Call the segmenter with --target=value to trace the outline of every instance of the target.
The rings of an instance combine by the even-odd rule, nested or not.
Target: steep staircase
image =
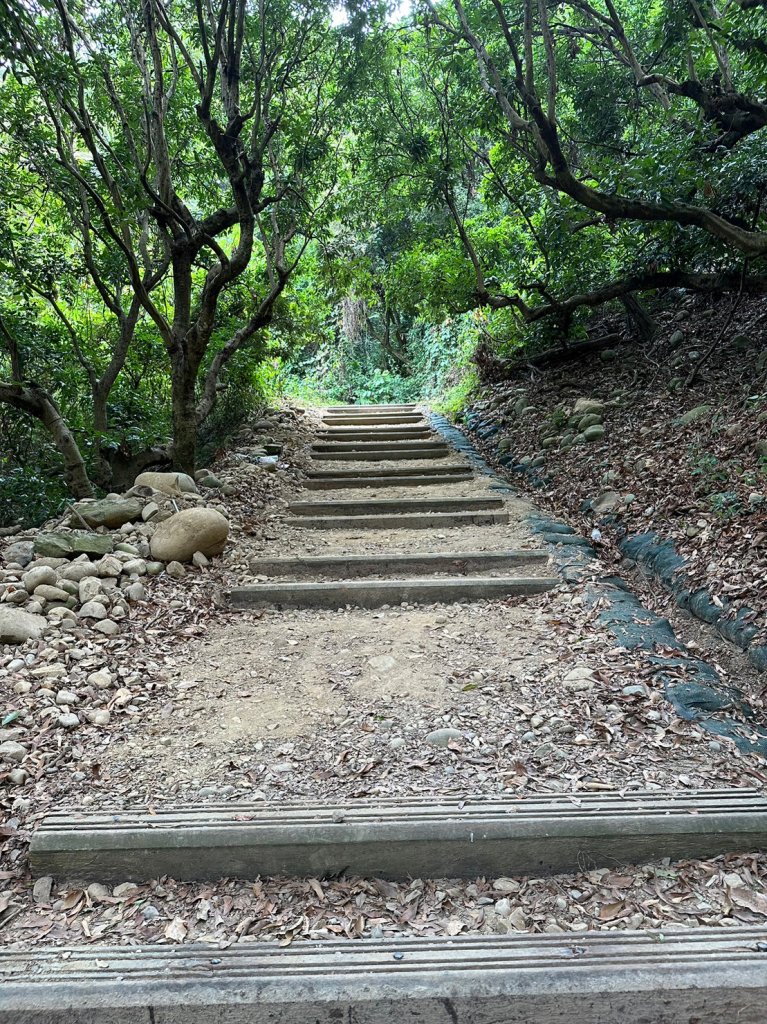
[[[767,1014],[767,927],[695,928],[665,936],[626,932],[295,943],[287,949],[264,943],[240,943],[225,949],[212,946],[97,947],[0,954],[0,1023],[5,1024],[267,1024],[383,1024],[397,1017],[420,1024],[616,1024],[627,1021],[649,1024],[763,1024]],[[162,877],[197,880],[264,875],[466,878],[567,873],[663,858],[699,858],[765,847],[767,800],[758,790],[739,789],[701,792],[644,792],[565,795],[432,797],[349,802],[337,805],[307,802],[276,805],[236,802],[49,815],[31,839],[33,873],[90,882],[121,882]],[[509,522],[508,499],[475,476],[470,464],[432,430],[418,407],[402,406],[332,407],[325,411],[306,479],[307,499],[291,504],[285,528],[305,535],[320,528],[348,537],[408,537],[417,529],[445,541],[431,549],[340,550],[329,554],[257,559],[251,568],[260,581],[236,588],[229,595],[233,607],[336,608],[500,599],[541,593],[559,584],[545,550],[524,547],[462,548],[449,542],[464,528],[505,527]]]

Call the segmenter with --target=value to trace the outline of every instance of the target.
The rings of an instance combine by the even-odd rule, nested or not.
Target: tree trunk
[[[628,293],[621,298],[630,322],[637,330],[643,342],[651,341],[659,329],[657,324],[634,293]]]
[[[43,389],[33,386],[0,382],[0,400],[37,418],[44,426],[63,459],[66,483],[71,494],[76,498],[93,497],[94,491],[87,472],[86,466],[74,436],[63,418],[55,400]]]
[[[197,431],[197,415],[195,395],[197,372],[198,367],[191,367],[188,360],[183,352],[177,351],[173,360],[172,373],[173,464],[174,469],[194,476],[196,457]]]

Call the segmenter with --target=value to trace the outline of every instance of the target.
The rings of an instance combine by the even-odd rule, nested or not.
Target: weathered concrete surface
[[[256,575],[309,577],[316,576],[329,576],[341,579],[374,575],[397,574],[415,571],[449,572],[455,575],[486,570],[497,570],[522,564],[545,564],[549,558],[547,552],[540,550],[512,549],[507,551],[485,552],[481,551],[451,552],[436,554],[428,553],[377,555],[310,556],[290,558],[261,558],[252,560],[250,564],[251,571]]]
[[[399,447],[389,450],[384,450],[377,446],[375,450],[363,450],[351,452],[312,452],[313,461],[376,461],[383,462],[404,460],[441,459],[455,454],[454,450],[446,446],[421,450],[414,449],[410,447]]]
[[[408,412],[415,411],[417,407],[416,403],[384,405],[379,404],[375,405],[359,405],[331,406],[326,408],[325,413],[375,414],[380,413],[385,415],[391,412]]]
[[[474,512],[404,514],[357,516],[325,516],[316,517],[304,516],[285,520],[286,526],[310,529],[340,529],[345,530],[368,529],[432,529],[437,530],[460,527],[468,525],[504,525],[509,523],[509,514],[504,511],[480,511]]]
[[[655,935],[637,932],[554,935],[510,935],[475,938],[297,942],[286,948],[264,943],[242,943],[222,949],[213,944],[59,948],[43,952],[0,952],[0,1023],[10,1024],[393,1024],[666,1024],[764,1024],[767,999],[766,926],[732,928],[695,928]]]
[[[438,497],[389,499],[373,499],[366,501],[341,500],[329,502],[316,501],[294,502],[288,505],[288,511],[295,515],[319,516],[326,515],[361,515],[425,512],[446,512],[501,509],[505,506],[502,497],[494,495],[487,497],[472,497],[450,498]]]
[[[373,425],[425,423],[423,416],[417,412],[391,412],[372,415],[360,415],[344,414],[324,415],[322,423],[327,426],[358,426]]]
[[[449,464],[425,468],[419,467],[404,467],[400,466],[387,468],[365,467],[329,469],[311,469],[306,472],[307,478],[321,480],[331,478],[367,478],[374,479],[384,477],[391,477],[404,478],[412,476],[419,476],[424,473],[434,476],[447,477],[454,475],[464,475],[472,471],[464,464]]]
[[[469,481],[473,479],[473,474],[468,471],[462,474],[454,474],[443,476],[436,474],[411,475],[404,477],[395,476],[355,477],[334,476],[316,479],[308,479],[303,482],[306,490],[327,490],[369,488],[395,488],[409,486],[415,487],[430,486],[443,486],[449,484]]]
[[[32,838],[30,855],[33,873],[81,881],[137,881],[169,875],[182,880],[213,880],[224,876],[250,878],[260,875],[321,876],[343,873],[392,879],[552,874],[646,862],[662,855],[672,859],[703,858],[740,850],[758,851],[767,845],[767,797],[757,790],[722,790],[698,794],[651,792],[631,794],[578,794],[579,807],[567,795],[477,800],[441,797],[361,801],[338,806],[305,803],[272,806],[261,803],[201,804],[133,812],[121,810],[74,814],[50,813]]]
[[[309,452],[313,455],[318,452],[339,452],[364,451],[393,452],[404,449],[420,452],[435,449],[445,448],[444,442],[440,440],[428,440],[406,439],[398,441],[340,442],[314,444]]]
[[[406,427],[380,427],[375,429],[334,427],[318,431],[316,437],[323,441],[336,440],[366,441],[377,440],[398,440],[412,438],[433,438],[437,436],[427,426],[421,427]]]
[[[462,577],[456,578],[439,577],[430,579],[378,580],[360,580],[313,583],[259,583],[236,588],[229,592],[230,603],[236,607],[245,608],[270,606],[302,608],[341,608],[347,605],[365,608],[376,608],[386,604],[412,603],[425,604],[471,600],[494,599],[510,596],[537,594],[547,591],[560,582],[558,577]]]

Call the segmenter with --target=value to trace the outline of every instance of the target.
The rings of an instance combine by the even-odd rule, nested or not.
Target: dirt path
[[[70,751],[66,768],[39,775],[40,807],[155,807],[169,802],[331,800],[434,794],[523,796],[527,792],[578,794],[661,788],[687,790],[764,785],[762,762],[675,715],[646,655],[617,646],[584,598],[589,576],[534,597],[374,609],[232,611],[210,595],[259,578],[258,559],[300,555],[489,551],[542,546],[527,520],[534,506],[515,493],[502,493],[509,524],[439,530],[314,530],[286,526],[289,502],[498,495],[489,476],[435,487],[305,491],[302,485],[319,416],[311,412],[260,505],[246,495],[231,500],[234,543],[221,561],[182,585],[159,581],[122,657],[139,666],[121,699],[111,699],[112,725]],[[20,873],[14,882],[20,911],[6,934],[12,945],[175,941],[378,935],[383,934],[455,935],[460,932],[575,931],[598,928],[682,926],[755,919],[727,897],[732,885],[765,887],[765,858],[750,855],[687,863],[679,869],[596,871],[544,880],[384,883],[361,879],[324,880],[270,879],[247,883],[185,884],[168,879],[108,892],[62,888],[33,899],[31,879]],[[445,727],[457,731],[445,746],[435,746],[429,735]],[[524,575],[552,573],[552,565],[524,566]],[[457,451],[444,464],[469,464]],[[245,456],[234,450],[227,466]]]
[[[742,776],[736,751],[674,715],[640,657],[616,647],[583,605],[583,584],[562,584],[545,596],[454,605],[339,610],[272,610],[218,618],[200,642],[179,653],[166,702],[147,711],[122,740],[106,749],[101,771],[104,778],[141,780],[142,791],[154,800],[197,794],[205,800],[225,792],[276,798],[391,794],[411,792],[562,790],[688,785],[705,787],[736,784]],[[259,556],[419,553],[540,547],[526,520],[534,506],[516,494],[502,494],[509,524],[440,530],[314,530],[285,526],[287,501],[274,514],[263,537],[239,542],[227,583],[257,580]],[[471,482],[415,488],[296,491],[299,501],[485,496],[494,478],[475,475]],[[441,726],[461,730],[464,740],[436,750],[424,737]],[[524,575],[552,573],[545,563],[525,567]],[[99,803],[113,798],[108,787],[89,796]],[[323,470],[364,464],[323,462]],[[469,464],[457,452],[445,464]]]

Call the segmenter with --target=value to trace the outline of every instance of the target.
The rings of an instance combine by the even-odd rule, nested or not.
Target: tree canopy
[[[0,169],[7,186],[0,200],[0,475],[26,495],[33,466],[56,470],[75,496],[121,485],[141,466],[163,460],[193,472],[200,444],[225,432],[277,380],[350,398],[413,397],[462,383],[477,349],[532,351],[585,338],[593,309],[619,302],[644,338],[654,330],[647,300],[666,288],[739,293],[766,292],[767,6],[764,1],[638,0],[421,0],[391,9],[381,0],[351,0],[344,8],[306,0],[107,0],[93,7],[78,0],[5,0],[0,17]]]

